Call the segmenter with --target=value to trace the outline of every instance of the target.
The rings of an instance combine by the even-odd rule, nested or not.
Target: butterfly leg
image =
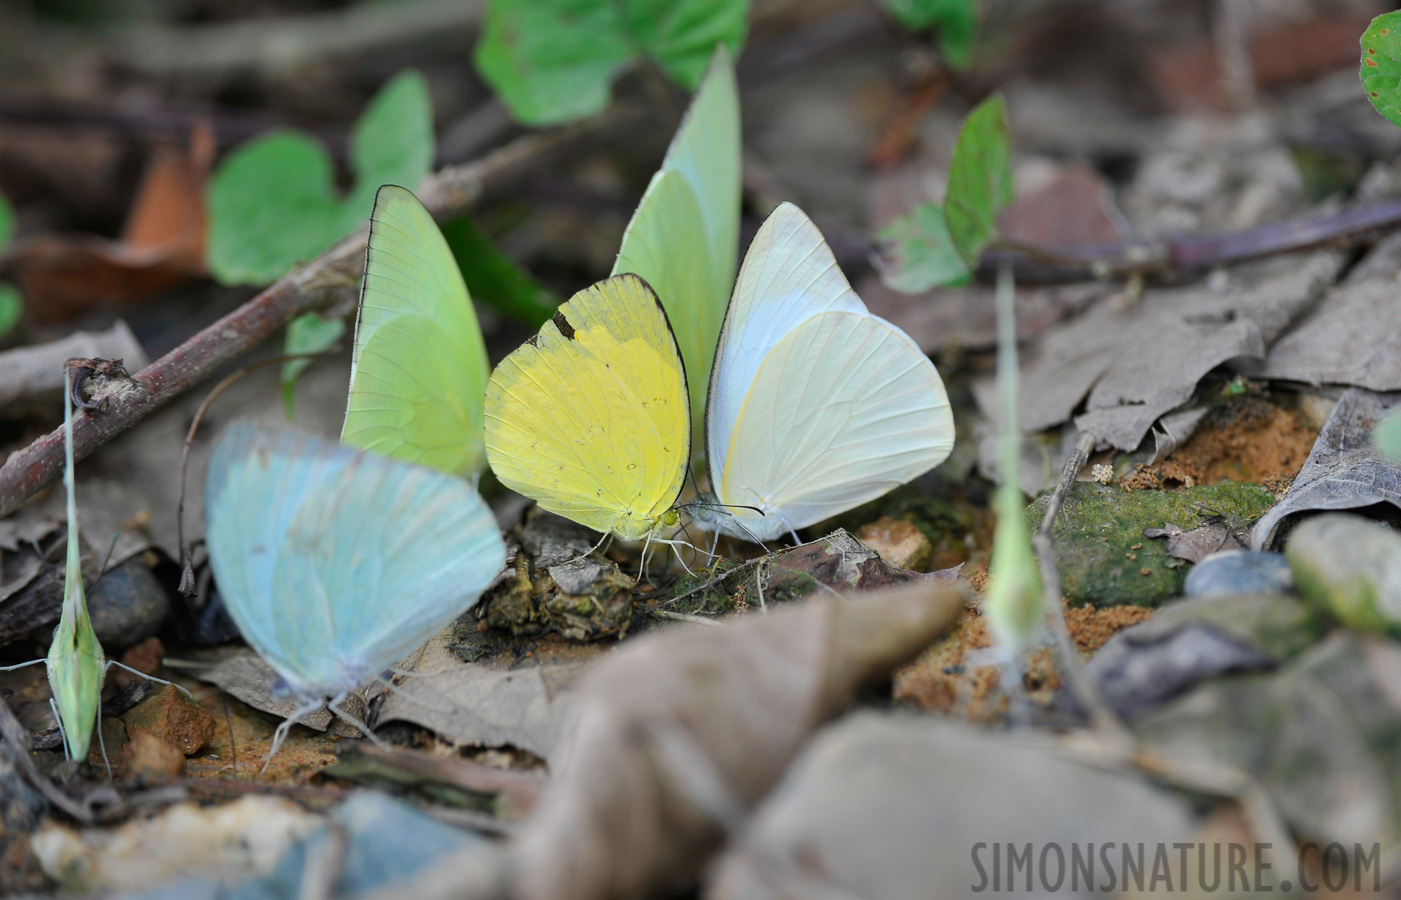
[[[8,666],[0,667],[0,671],[9,671],[18,669],[41,663],[47,663],[47,658],[41,658],[22,663]]]
[[[346,698],[347,694],[343,693],[329,702],[328,707],[336,716],[357,729],[376,746],[382,749],[392,749],[389,744],[377,736],[367,724],[341,707],[341,702]]]
[[[51,697],[49,703],[60,733],[60,737],[64,750],[65,758],[71,760],[71,756],[65,730],[62,719],[59,715],[55,700]]]
[[[298,708],[280,723],[274,733],[273,742],[268,756],[260,770],[260,774],[265,773],[272,759],[277,753],[288,734],[291,727],[307,716],[324,706],[324,701],[318,699],[309,702]]]
[[[99,702],[97,708],[96,732],[100,751],[109,782],[113,780],[113,775],[108,755],[105,749],[105,743],[102,732],[102,712],[101,703]]]
[[[187,689],[180,685],[139,671],[131,667],[114,660],[108,660],[104,668],[104,678],[105,678],[107,670],[114,666],[118,667],[132,674],[140,677],[149,681],[173,687],[183,693],[191,699],[194,699],[192,693]]]

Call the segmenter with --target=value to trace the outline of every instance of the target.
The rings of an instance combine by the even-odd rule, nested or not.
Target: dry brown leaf
[[[204,193],[215,149],[213,135],[206,123],[194,127],[188,151],[171,146],[158,146],[152,153],[120,239],[115,241],[89,235],[42,235],[17,243],[11,255],[27,304],[28,313],[37,321],[56,321],[93,306],[127,303],[173,287],[207,271],[203,261],[206,224]]]
[[[963,607],[962,593],[953,586],[927,583],[847,597],[820,595],[802,605],[732,620],[721,628],[685,628],[645,637],[619,649],[586,675],[578,688],[563,760],[534,815],[494,861],[477,852],[436,866],[407,887],[407,894],[424,899],[475,896],[473,890],[500,890],[502,878],[511,882],[511,896],[523,899],[569,897],[581,900],[654,895],[693,881],[727,834],[716,812],[750,807],[774,784],[817,726],[847,706],[860,686],[887,673],[934,640],[952,623]],[[405,897],[405,885],[375,896]]]

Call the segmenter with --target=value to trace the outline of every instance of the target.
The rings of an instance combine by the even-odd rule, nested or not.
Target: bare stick
[[[1117,244],[1057,246],[1001,238],[995,248],[984,254],[979,268],[990,272],[1009,262],[1048,264],[1060,270],[1058,274],[1080,277],[1087,273],[1104,278],[1159,271],[1183,272],[1319,246],[1330,242],[1353,238],[1370,231],[1389,229],[1401,225],[1401,199],[1390,200],[1302,219],[1271,223],[1236,232],[1180,236],[1162,241],[1133,241]],[[1026,272],[1023,265],[1017,265],[1018,280],[1035,280],[1038,274],[1045,279],[1056,272]]]
[[[330,306],[337,293],[331,287],[353,284],[358,277],[367,237],[363,228],[316,259],[293,272],[134,376],[134,389],[104,413],[78,415],[73,422],[75,459],[82,459],[298,317]],[[556,131],[528,135],[475,162],[447,168],[426,180],[419,194],[426,207],[440,219],[468,211],[490,195],[500,195],[527,174],[561,156],[600,131],[637,121],[636,109],[621,107],[580,125]],[[7,515],[62,473],[64,453],[63,431],[62,426],[11,455],[0,470],[0,517]]]

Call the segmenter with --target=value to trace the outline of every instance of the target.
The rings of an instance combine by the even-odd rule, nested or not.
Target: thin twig
[[[1045,607],[1049,610],[1053,633],[1062,663],[1062,670],[1076,699],[1089,714],[1094,728],[1122,745],[1131,744],[1133,739],[1119,717],[1100,695],[1096,687],[1084,673],[1078,651],[1071,637],[1065,617],[1059,574],[1055,558],[1052,534],[1053,525],[1064,501],[1095,444],[1093,436],[1083,432],[1064,467],[1041,524],[1033,539],[1043,583]]]
[[[299,268],[134,376],[134,394],[98,416],[88,412],[75,417],[73,425],[75,459],[83,459],[98,447],[122,433],[304,313],[318,311],[331,305],[338,293],[331,286],[352,284],[358,279],[365,246],[364,228],[311,262]],[[618,107],[585,123],[556,131],[528,135],[475,162],[445,169],[425,181],[419,194],[426,207],[441,219],[463,213],[491,196],[499,196],[532,171],[559,158],[599,132],[636,123],[640,116],[634,107]],[[0,518],[10,513],[61,474],[64,456],[62,427],[11,455],[0,470]]]
[[[760,563],[769,558],[768,556],[761,556],[750,560],[720,574],[708,582],[691,589],[664,602],[669,605],[676,603],[691,596],[705,591],[717,585],[735,574],[746,570]]]
[[[65,794],[54,785],[39,771],[30,754],[29,746],[31,739],[29,733],[13,714],[7,703],[0,699],[0,734],[9,746],[16,763],[28,779],[49,802],[75,819],[86,824],[92,824],[96,819],[88,807]]]
[[[1153,272],[1179,273],[1314,247],[1401,225],[1401,198],[1290,221],[1271,223],[1235,232],[1180,236],[1161,241],[1132,241],[1121,243],[1072,246],[1058,246],[1001,238],[997,247],[983,254],[979,269],[992,274],[1004,264],[1014,263],[1018,280],[1052,280],[1056,275],[1082,277],[1086,274],[1106,278]],[[1026,263],[1051,265],[1051,270],[1039,269],[1026,270]]]

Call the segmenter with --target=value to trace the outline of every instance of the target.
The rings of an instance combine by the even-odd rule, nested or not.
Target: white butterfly
[[[943,462],[953,447],[954,427],[946,391],[936,368],[913,340],[896,326],[870,313],[848,283],[816,226],[795,205],[784,203],[775,210],[758,231],[745,258],[724,320],[710,382],[706,414],[706,448],[716,508],[704,499],[692,507],[702,528],[761,542],[801,529],[878,497]]]

